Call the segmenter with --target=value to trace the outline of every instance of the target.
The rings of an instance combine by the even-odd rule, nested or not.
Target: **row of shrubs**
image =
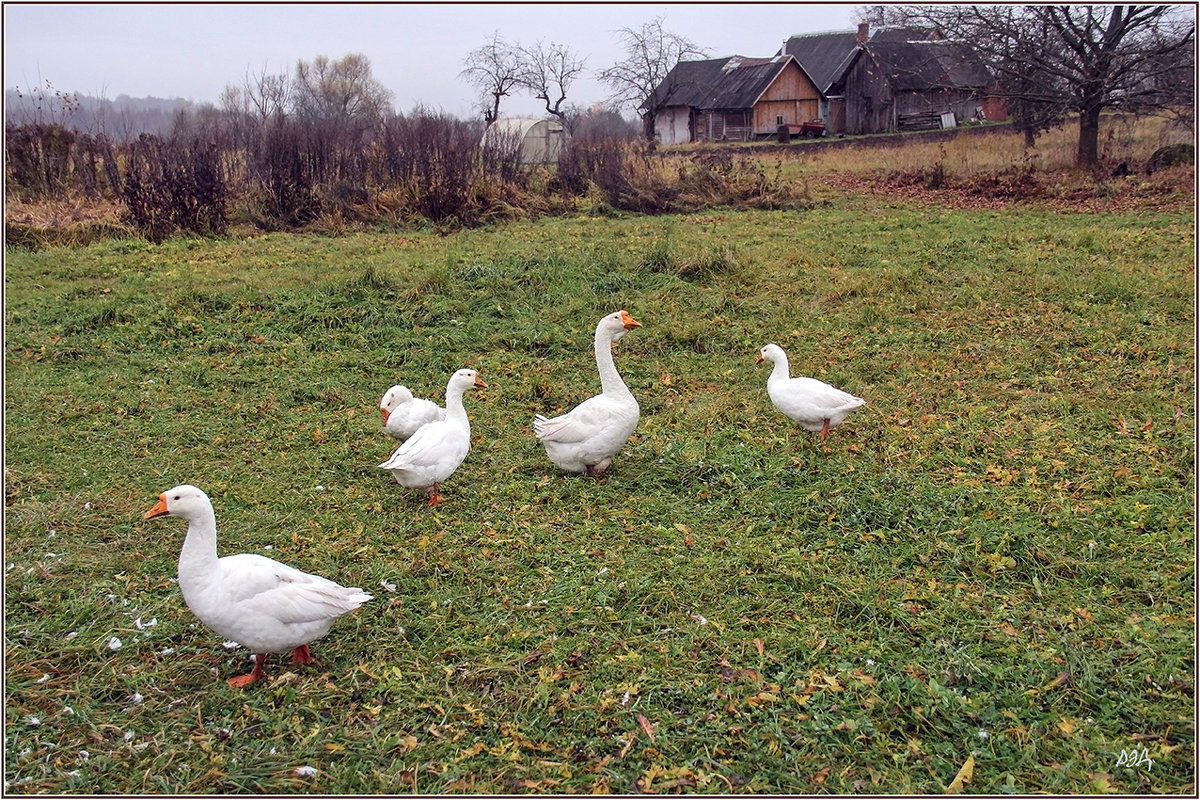
[[[496,218],[577,211],[581,209],[659,213],[694,210],[714,205],[786,207],[804,200],[751,156],[726,153],[693,157],[666,154],[638,138],[583,126],[564,149],[557,164],[533,169],[521,165],[516,141],[481,147],[482,125],[442,115],[420,113],[373,124],[280,118],[231,125],[218,120],[182,119],[169,136],[144,135],[127,142],[116,143],[102,135],[82,134],[49,124],[6,128],[6,197],[29,202],[77,197],[117,202],[124,223],[156,242],[180,233],[223,236],[232,224],[248,224],[264,230],[295,230],[351,224],[409,223],[417,219],[448,227],[472,226]]]

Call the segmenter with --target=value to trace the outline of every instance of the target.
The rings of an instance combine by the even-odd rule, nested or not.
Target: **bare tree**
[[[670,88],[662,85],[679,61],[703,58],[708,52],[686,38],[665,31],[662,26],[663,20],[661,15],[642,25],[639,29],[623,28],[617,32],[625,53],[625,59],[601,71],[596,76],[611,89],[610,101],[618,108],[630,107],[642,113],[644,133],[649,140],[654,137],[654,125],[657,108],[670,94]],[[658,101],[651,104],[652,95]]]
[[[904,21],[937,30],[945,37],[970,42],[998,76],[1002,95],[1011,103],[1016,123],[1025,131],[1028,142],[1039,132],[1064,121],[1068,113],[1078,113],[1077,167],[1092,168],[1098,164],[1100,115],[1107,109],[1137,114],[1154,113],[1193,105],[1195,22],[1186,12],[1172,6],[990,5],[901,6]]]
[[[563,45],[552,42],[548,44],[539,41],[529,48],[517,46],[520,69],[517,80],[519,84],[545,103],[546,111],[557,118],[570,130],[567,113],[563,105],[566,100],[567,94],[575,80],[580,77],[586,64],[586,58],[580,58]]]
[[[391,110],[391,92],[373,78],[369,59],[364,54],[351,53],[338,60],[332,61],[324,55],[317,56],[312,63],[301,60],[297,62],[292,88],[291,104],[301,118],[357,122],[382,120]]]
[[[468,54],[462,62],[465,66],[460,75],[479,90],[484,100],[482,104],[484,119],[489,125],[498,118],[501,98],[509,95],[512,90],[521,84],[522,67],[519,50],[505,41],[497,31],[487,43]]]
[[[254,117],[261,122],[271,119],[279,119],[285,116],[290,103],[292,86],[289,76],[285,73],[269,73],[265,64],[255,76],[247,67],[241,86],[227,84],[221,96],[222,108],[228,112],[237,111]]]

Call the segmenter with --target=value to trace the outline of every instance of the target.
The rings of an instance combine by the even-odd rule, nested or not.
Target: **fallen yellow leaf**
[[[970,783],[973,776],[973,771],[975,763],[973,755],[969,755],[967,759],[945,791],[945,794],[959,794],[963,792],[965,783]]]

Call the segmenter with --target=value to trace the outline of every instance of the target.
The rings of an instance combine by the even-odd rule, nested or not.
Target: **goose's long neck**
[[[596,360],[603,393],[607,395],[621,395],[632,397],[632,395],[615,367],[612,351],[613,339],[611,335],[597,330],[594,342]]]
[[[770,381],[785,381],[789,379],[790,375],[789,363],[786,354],[779,354],[774,361],[772,372],[769,378]]]
[[[190,582],[211,574],[217,561],[216,529],[215,515],[210,508],[207,514],[190,520],[185,540],[179,557],[179,579],[182,586],[186,587]]]
[[[448,385],[446,395],[446,419],[457,423],[469,429],[469,422],[463,402],[463,397],[465,389],[461,386],[455,385]]]

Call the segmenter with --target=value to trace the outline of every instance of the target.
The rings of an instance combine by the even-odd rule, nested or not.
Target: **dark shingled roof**
[[[889,77],[896,91],[920,91],[935,87],[960,88],[984,88],[992,82],[992,77],[975,52],[966,44],[946,41],[896,42],[873,42],[868,43],[868,51]]]
[[[857,51],[857,33],[853,31],[844,31],[792,36],[785,43],[786,52],[796,58],[812,78],[819,91],[823,94],[827,93],[832,83],[842,76]]]
[[[938,87],[976,88],[988,85],[992,77],[971,48],[967,44],[929,39],[929,32],[913,29],[886,27],[872,31],[867,47],[868,52],[887,73],[895,89],[901,91],[918,91]],[[858,52],[857,31],[850,30],[792,36],[785,43],[784,50],[798,60],[824,95],[844,73]]]
[[[680,62],[647,100],[643,107],[686,106],[702,110],[717,109],[742,109],[751,108],[791,59],[759,58],[733,56],[725,58]]]

